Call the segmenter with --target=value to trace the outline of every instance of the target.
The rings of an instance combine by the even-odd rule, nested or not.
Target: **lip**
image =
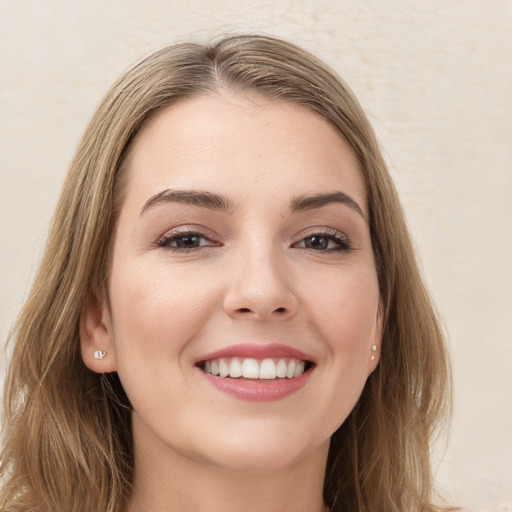
[[[227,358],[234,357],[259,359],[274,358],[291,358],[298,359],[313,363],[315,362],[312,356],[286,345],[275,343],[267,344],[239,344],[224,348],[207,354],[196,361],[196,364],[213,359]]]
[[[228,347],[209,353],[199,359],[195,367],[207,384],[222,392],[240,400],[256,402],[271,402],[283,399],[297,392],[305,386],[314,370],[314,361],[311,356],[294,348],[280,344],[273,343],[264,345],[256,344],[241,344]],[[298,359],[312,363],[312,367],[299,377],[289,379],[285,378],[266,381],[246,379],[235,379],[227,377],[220,377],[205,373],[199,366],[202,362],[214,359],[227,358],[232,357],[261,359],[272,358],[289,358]]]
[[[247,380],[241,380],[229,378],[224,378],[204,373],[201,369],[197,368],[206,382],[217,390],[232,396],[237,399],[255,402],[271,402],[280,400],[300,390],[306,384],[314,370],[314,368],[307,371],[299,377],[291,379],[276,379],[275,381]]]

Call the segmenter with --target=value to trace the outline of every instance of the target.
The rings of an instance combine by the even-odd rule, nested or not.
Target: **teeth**
[[[242,368],[242,364],[239,359],[235,358],[234,357],[231,361],[229,368],[229,376],[233,378],[237,378],[242,376],[243,374]]]
[[[293,378],[295,373],[296,364],[295,361],[290,361],[287,367],[286,377],[289,378]]]
[[[296,378],[303,374],[305,370],[305,361],[294,359],[287,360],[282,358],[280,359],[269,359],[260,360],[249,358],[244,359],[240,358],[224,358],[205,362],[203,370],[207,373],[224,378],[227,377],[236,378],[243,377],[249,379],[253,379],[272,380],[278,378]]]
[[[276,365],[272,359],[266,359],[261,362],[259,372],[259,379],[275,379],[277,374]]]
[[[276,375],[277,377],[282,378],[286,377],[287,371],[287,367],[286,362],[282,359],[280,359],[276,367]]]
[[[219,373],[220,377],[225,377],[229,375],[229,368],[225,361],[223,360],[222,359],[219,363]]]
[[[259,369],[258,362],[254,359],[247,358],[243,360],[242,367],[242,374],[244,378],[255,379],[259,378]]]
[[[303,374],[305,369],[305,365],[304,361],[301,361],[296,367],[294,373],[294,377],[297,377]]]

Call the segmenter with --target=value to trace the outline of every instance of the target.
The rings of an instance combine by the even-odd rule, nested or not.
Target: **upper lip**
[[[275,343],[262,344],[246,343],[229,346],[212,352],[201,357],[197,362],[198,363],[215,359],[238,357],[243,358],[263,359],[272,358],[290,358],[302,360],[309,362],[314,362],[312,356],[292,347],[283,344]]]

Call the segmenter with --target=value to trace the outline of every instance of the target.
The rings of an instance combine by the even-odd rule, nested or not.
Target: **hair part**
[[[102,510],[120,512],[130,492],[133,470],[130,405],[116,374],[98,375],[87,369],[81,360],[79,339],[80,317],[86,295],[99,288],[108,302],[108,278],[117,217],[123,203],[129,155],[138,134],[159,111],[185,98],[222,91],[251,94],[301,105],[323,116],[334,125],[356,153],[366,186],[370,226],[382,304],[383,326],[382,353],[378,368],[372,373],[354,410],[332,437],[324,489],[324,499],[333,512],[343,510],[395,512],[441,510],[432,501],[433,482],[429,454],[429,444],[450,407],[448,358],[436,313],[422,281],[402,210],[372,129],[360,105],[343,81],[322,62],[298,47],[273,37],[242,35],[223,38],[209,45],[180,44],[161,49],[128,71],[112,87],[99,106],[87,128],[71,164],[56,211],[43,260],[28,299],[11,336],[14,350],[5,388],[4,421],[4,446],[0,461],[4,482],[0,495],[0,504],[5,512],[69,510]]]

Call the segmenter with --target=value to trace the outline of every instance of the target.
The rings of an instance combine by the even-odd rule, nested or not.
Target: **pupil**
[[[183,236],[177,239],[176,242],[177,247],[182,248],[190,248],[197,247],[199,242],[199,237],[195,235],[189,235],[187,236]]]
[[[326,249],[328,245],[328,241],[325,237],[319,236],[313,236],[309,238],[307,238],[305,243],[306,247],[313,249]]]

